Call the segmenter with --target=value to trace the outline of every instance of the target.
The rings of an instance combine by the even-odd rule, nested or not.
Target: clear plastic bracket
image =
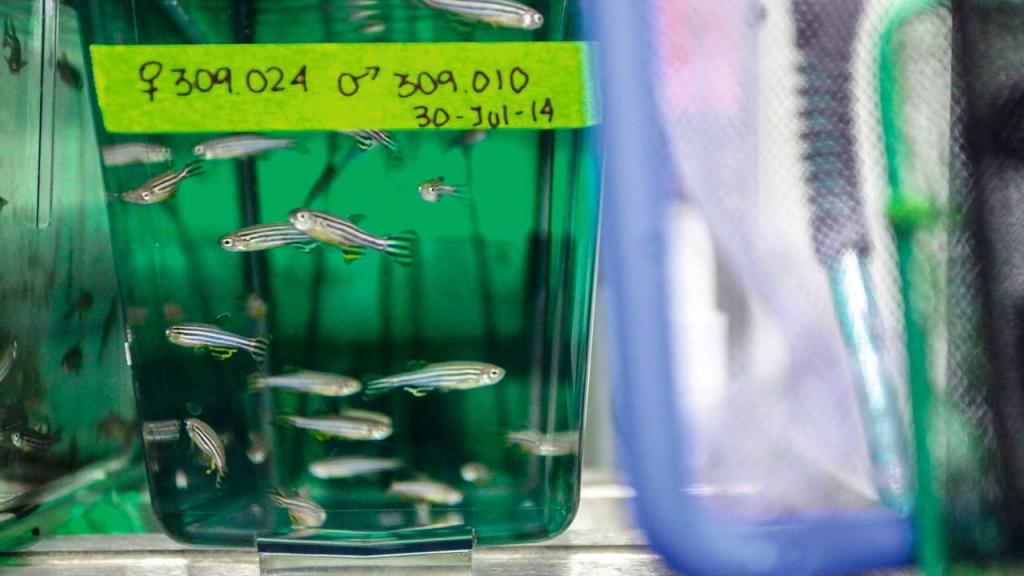
[[[280,576],[341,574],[387,576],[472,576],[472,552],[476,539],[471,528],[466,528],[433,535],[421,534],[409,537],[363,538],[353,539],[351,533],[320,531],[310,536],[297,535],[256,539],[261,576]]]

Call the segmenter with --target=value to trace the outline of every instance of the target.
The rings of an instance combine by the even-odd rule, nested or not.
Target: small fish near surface
[[[351,216],[348,220],[323,212],[305,209],[295,209],[289,213],[289,221],[294,227],[319,241],[341,248],[345,261],[349,262],[360,259],[365,253],[367,247],[383,252],[400,265],[411,265],[414,259],[413,245],[417,237],[414,231],[406,231],[394,236],[385,237],[375,236],[359,228],[358,223],[364,219],[362,215]]]
[[[7,200],[2,197],[0,197],[0,213],[2,213],[4,207],[6,207],[9,203]]]
[[[438,481],[426,479],[415,479],[417,480],[397,481],[392,483],[388,492],[401,498],[416,502],[443,505],[456,505],[462,502],[464,496],[462,492]]]
[[[476,362],[453,361],[425,365],[418,369],[370,381],[366,385],[367,394],[381,393],[394,389],[403,389],[417,396],[422,396],[431,391],[467,390],[494,385],[501,381],[507,372],[500,367],[492,364]]]
[[[251,376],[249,391],[257,391],[270,388],[283,389],[301,393],[312,394],[329,397],[344,397],[354,395],[362,390],[362,383],[357,379],[347,376],[329,373],[305,370],[292,373],[273,376],[257,375]]]
[[[140,142],[131,142],[104,146],[101,149],[101,156],[104,165],[108,167],[117,167],[137,164],[166,163],[171,161],[172,153],[171,149],[163,145]]]
[[[294,528],[319,528],[326,522],[327,512],[319,505],[310,499],[298,495],[290,496],[279,490],[270,492],[270,499],[274,505],[285,509]]]
[[[0,351],[0,383],[4,382],[14,368],[17,359],[18,349],[18,345],[16,339],[12,338],[5,343]]]
[[[400,148],[397,142],[389,132],[381,130],[345,130],[340,132],[355,139],[358,149],[364,153],[379,145],[383,147],[388,155],[395,159],[400,159],[402,155]]]
[[[427,6],[454,14],[468,20],[484,22],[499,27],[527,30],[536,30],[542,27],[544,23],[544,17],[539,11],[524,4],[513,0],[420,0]]]
[[[209,461],[209,467],[205,473],[209,474],[216,472],[216,483],[218,487],[227,473],[226,456],[222,439],[211,426],[199,419],[193,417],[185,420],[185,428],[192,443],[198,448],[205,459]]]
[[[390,458],[383,458],[352,456],[343,456],[313,461],[308,467],[310,474],[317,478],[325,480],[345,479],[377,474],[396,470],[404,466],[401,460]]]
[[[18,73],[28,62],[23,59],[22,46],[12,21],[7,16],[4,23],[4,29],[2,47],[9,50],[5,59],[12,74]]]
[[[393,431],[392,419],[380,413],[351,409],[343,411],[338,416],[309,417],[297,416],[279,416],[279,422],[309,431],[318,439],[323,441],[334,438],[349,440],[358,440],[379,441],[389,438]]]
[[[67,373],[78,374],[81,372],[83,364],[83,350],[80,342],[70,347],[61,359],[61,367],[63,371]]]
[[[23,452],[28,453],[39,453],[47,451],[60,442],[60,433],[54,433],[40,432],[29,428],[25,428],[14,432],[10,436],[11,442],[14,446]]]
[[[289,223],[281,223],[279,224],[261,224],[244,228],[220,238],[220,244],[223,249],[232,252],[250,252],[267,250],[288,245],[295,245],[307,253],[318,245],[312,238]]]
[[[174,325],[166,330],[166,337],[172,343],[184,347],[209,350],[214,357],[220,360],[225,360],[231,357],[239,349],[249,352],[256,362],[262,364],[266,358],[269,345],[268,339],[263,337],[249,338],[237,335],[226,331],[212,324],[196,323],[183,323]]]
[[[249,134],[244,134],[224,137],[208,141],[194,146],[193,155],[208,160],[245,158],[259,155],[275,150],[295,148],[295,141],[290,139],[272,138]]]
[[[454,185],[446,184],[444,177],[438,177],[427,181],[419,185],[418,190],[422,199],[430,203],[436,203],[444,196],[449,196],[465,198],[468,196],[468,187],[459,185]]]
[[[182,169],[177,171],[173,170],[165,172],[150,179],[137,188],[121,194],[120,199],[125,202],[141,205],[148,205],[160,203],[169,200],[175,196],[182,181],[201,172],[202,168],[202,161],[194,161],[185,165]]]

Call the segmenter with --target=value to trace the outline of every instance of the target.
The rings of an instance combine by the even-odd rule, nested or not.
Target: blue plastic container
[[[725,506],[709,497],[701,471],[693,456],[700,449],[696,435],[705,433],[679,404],[697,382],[688,381],[689,371],[679,369],[680,364],[709,361],[704,357],[689,357],[667,305],[677,287],[671,273],[672,243],[680,232],[666,216],[678,201],[679,183],[693,175],[676,169],[657,96],[663,70],[657,67],[650,1],[606,0],[595,5],[594,22],[601,47],[604,102],[605,179],[604,184],[602,270],[612,321],[615,383],[614,402],[624,468],[637,493],[635,514],[652,547],[676,568],[692,575],[786,575],[850,573],[909,563],[913,549],[911,521],[907,515],[882,505],[879,498],[854,506],[828,505],[747,514],[741,504]],[[864,440],[854,452],[869,460]],[[848,435],[862,435],[862,429],[850,428]],[[856,400],[845,399],[856,415]]]

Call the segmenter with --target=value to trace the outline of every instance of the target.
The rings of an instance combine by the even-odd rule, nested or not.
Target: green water
[[[589,131],[491,131],[478,144],[458,145],[462,132],[396,132],[404,159],[392,160],[379,148],[359,154],[351,137],[329,133],[274,134],[297,139],[302,149],[273,152],[251,161],[208,161],[202,175],[184,181],[176,198],[159,205],[130,205],[115,197],[168,168],[159,164],[105,169],[116,264],[131,338],[130,350],[140,417],[147,422],[202,418],[225,440],[228,471],[219,487],[182,427],[177,439],[146,442],[146,455],[153,505],[162,524],[175,538],[202,543],[251,544],[255,535],[289,532],[288,516],[266,498],[269,488],[303,491],[329,513],[324,528],[359,537],[443,522],[471,526],[482,545],[548,538],[568,526],[578,501],[579,455],[539,456],[506,444],[511,431],[566,432],[581,428],[586,377],[597,215],[596,183]],[[497,386],[417,397],[400,390],[377,396],[333,399],[282,392],[247,394],[246,379],[259,367],[243,352],[225,361],[168,343],[163,332],[174,322],[213,322],[235,333],[271,336],[270,369],[273,374],[299,368],[342,373],[362,379],[405,371],[410,362],[462,360],[498,363],[508,374]],[[563,2],[539,2],[548,23],[537,33],[478,26],[467,37],[443,14],[405,2],[378,2],[384,33],[363,35],[350,20],[351,3],[340,1],[248,2],[255,42],[530,41],[572,39],[576,13]],[[223,251],[217,239],[248,224],[286,221],[288,212],[308,201],[310,207],[342,216],[366,214],[365,230],[383,235],[414,229],[419,237],[414,265],[404,268],[373,252],[348,265],[337,248],[321,247],[307,253],[288,246],[251,256]],[[91,2],[83,15],[93,43],[183,43],[188,34],[213,42],[233,42],[232,1],[180,2],[189,22],[168,18],[158,2]],[[276,415],[328,415],[346,407],[375,410],[393,418],[394,434],[383,442],[321,441],[306,432],[274,424]],[[408,465],[400,471],[361,479],[318,481],[306,471],[310,461],[337,454],[397,457]],[[391,481],[422,475],[441,481],[466,494],[458,506],[416,506],[386,493]],[[172,147],[176,168],[191,158],[191,147],[217,134],[101,135],[101,144],[144,140]],[[448,197],[433,205],[419,197],[417,185],[436,176],[471,188],[471,201]],[[476,485],[460,478],[460,467],[469,462],[484,464],[494,477]]]

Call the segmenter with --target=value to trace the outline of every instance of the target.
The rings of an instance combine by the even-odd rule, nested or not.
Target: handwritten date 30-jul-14
[[[528,120],[531,125],[544,122],[553,123],[555,114],[552,98],[548,95],[533,99],[523,93],[530,87],[530,75],[521,66],[514,66],[508,69],[480,70],[461,74],[451,70],[407,72],[403,71],[386,72],[379,66],[368,66],[359,71],[341,71],[336,76],[324,74],[322,79],[311,73],[306,65],[288,70],[278,66],[255,66],[241,69],[224,66],[205,68],[168,67],[158,61],[147,61],[138,68],[138,76],[144,87],[141,91],[151,103],[162,97],[194,97],[207,94],[268,95],[279,93],[308,94],[311,82],[331,82],[340,99],[354,98],[372,84],[389,82],[394,89],[393,96],[400,101],[410,100],[410,110],[419,128],[443,128],[453,120],[471,121],[473,127],[513,127]],[[506,95],[510,98],[495,105],[493,98],[488,98],[488,104],[451,107],[451,99],[443,97],[460,93],[472,95]],[[436,105],[422,105],[424,99]]]

